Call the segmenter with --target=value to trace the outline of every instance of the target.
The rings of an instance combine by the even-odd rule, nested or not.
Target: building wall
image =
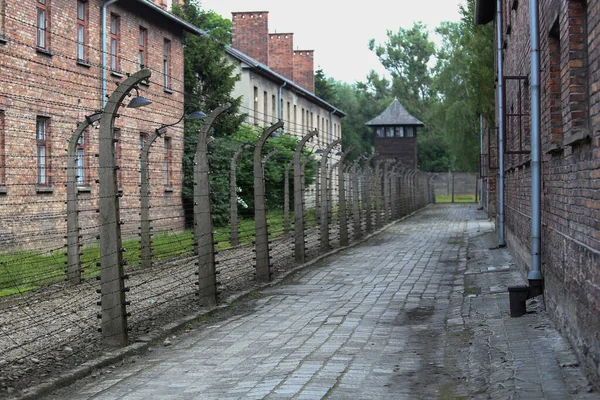
[[[557,324],[570,338],[581,360],[597,385],[600,371],[600,240],[600,6],[600,1],[540,0],[542,179],[542,270],[545,281],[544,301]],[[529,271],[530,259],[531,167],[529,154],[509,155],[505,157],[505,203],[507,243],[525,274]],[[527,2],[503,0],[504,19],[502,40],[505,45],[504,62],[505,76],[524,76],[530,79],[529,34],[529,6]],[[514,121],[507,125],[507,149],[530,149],[529,119],[525,117],[520,124]],[[525,84],[525,92],[520,95],[515,82],[507,82],[506,105],[508,112],[517,108],[521,99],[525,111],[529,112],[529,87]]]
[[[87,36],[84,61],[77,61],[76,30],[76,1],[50,0],[50,33],[48,51],[40,51],[35,44],[36,2],[5,0],[5,42],[1,42],[0,73],[3,83],[0,87],[0,110],[3,116],[2,136],[5,156],[4,182],[0,182],[1,247],[37,247],[42,237],[46,246],[61,244],[66,231],[66,157],[67,141],[79,122],[102,107],[100,13],[102,1],[87,1]],[[139,223],[139,139],[142,132],[150,134],[161,124],[171,123],[182,113],[183,89],[183,41],[180,29],[171,27],[163,20],[147,20],[149,12],[141,13],[137,2],[128,1],[109,6],[107,22],[109,28],[111,12],[120,16],[119,74],[107,73],[108,94],[130,74],[138,70],[137,56],[140,25],[148,30],[147,65],[153,71],[148,85],[139,84],[139,93],[155,102],[148,107],[136,109],[121,108],[114,126],[120,129],[119,149],[120,159],[121,214],[124,235],[137,236]],[[163,186],[163,139],[157,140],[150,154],[151,176],[151,217],[154,221],[155,230],[183,228],[181,197],[181,161],[183,149],[182,124],[169,129],[167,134],[171,139],[172,187]],[[98,226],[96,210],[98,199],[96,156],[98,149],[97,129],[91,127],[86,134],[85,154],[86,176],[81,186],[79,207],[83,238],[95,238]],[[50,184],[45,186],[36,185],[36,120],[39,116],[48,118],[50,173]],[[170,40],[171,91],[163,88],[163,46],[165,38]]]

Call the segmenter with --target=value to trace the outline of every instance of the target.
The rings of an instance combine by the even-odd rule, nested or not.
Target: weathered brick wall
[[[545,281],[544,299],[558,326],[568,335],[588,371],[598,385],[600,372],[600,243],[600,26],[600,1],[540,0],[542,180],[542,270]],[[530,257],[531,170],[530,155],[510,155],[506,156],[505,175],[505,203],[507,243],[525,274],[529,271]],[[505,76],[530,76],[528,3],[505,0],[503,32]],[[513,120],[507,128],[507,150],[519,147],[529,150],[529,118],[525,118],[520,127]],[[506,97],[507,113],[520,102],[529,113],[529,86],[521,97],[518,90],[507,86]]]
[[[293,58],[294,62],[293,81],[313,94],[315,90],[314,85],[314,50],[298,50],[294,51]]]
[[[263,11],[257,12],[232,12],[232,47],[238,50],[265,65],[269,65],[268,20],[268,12]]]
[[[3,249],[16,246],[38,248],[43,238],[43,246],[62,246],[66,232],[66,157],[67,141],[79,121],[101,108],[101,69],[100,0],[88,2],[88,40],[86,50],[86,63],[78,63],[76,49],[76,1],[52,0],[50,4],[50,54],[37,51],[35,45],[35,1],[28,5],[16,0],[7,0],[6,5],[6,44],[1,44],[0,73],[5,81],[0,88],[0,110],[4,110],[6,165],[6,194],[0,194],[0,215]],[[139,222],[139,132],[151,133],[162,124],[175,122],[182,113],[183,89],[183,38],[181,29],[136,8],[132,1],[109,6],[108,28],[111,12],[120,15],[120,77],[108,72],[107,92],[111,94],[117,84],[139,69],[137,62],[139,30],[140,25],[148,29],[148,67],[153,70],[149,85],[140,85],[140,94],[152,100],[153,104],[145,108],[133,109],[121,108],[114,126],[121,130],[119,145],[121,149],[121,186],[123,190],[121,201],[124,234],[137,237]],[[156,142],[151,153],[152,218],[156,220],[156,228],[183,229],[183,215],[181,201],[181,161],[183,150],[182,124],[169,129],[167,135],[172,138],[172,191],[165,192],[162,173],[163,153],[163,139]],[[86,191],[80,193],[82,236],[91,240],[96,237],[98,192],[96,158],[98,146],[97,129],[93,128],[86,133]],[[51,185],[42,192],[36,186],[36,119],[39,115],[48,117],[51,148]],[[165,38],[171,41],[171,91],[165,91],[163,85],[163,44]]]

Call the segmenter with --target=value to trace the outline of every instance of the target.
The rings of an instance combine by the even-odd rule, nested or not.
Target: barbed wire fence
[[[127,345],[171,321],[225,301],[232,295],[256,288],[299,265],[352,242],[435,201],[429,175],[403,167],[396,160],[384,160],[365,155],[348,164],[346,157],[353,149],[342,150],[339,141],[330,141],[328,133],[274,120],[273,116],[242,108],[241,112],[253,113],[265,130],[255,143],[239,142],[232,137],[211,142],[210,127],[219,125],[219,115],[228,105],[211,112],[199,131],[194,164],[194,203],[181,202],[182,162],[185,141],[181,124],[170,127],[168,133],[159,135],[157,128],[182,111],[182,102],[153,88],[163,85],[162,72],[148,67],[139,71],[138,60],[121,58],[123,69],[137,71],[125,79],[114,76],[108,80],[114,91],[103,108],[98,99],[103,95],[96,82],[103,65],[91,61],[82,69],[74,66],[78,59],[56,50],[51,57],[62,62],[40,61],[34,45],[11,38],[19,47],[7,47],[0,62],[0,77],[19,75],[21,85],[33,89],[37,83],[28,77],[24,63],[34,63],[48,76],[44,90],[52,96],[32,97],[0,87],[0,107],[3,124],[3,141],[7,154],[0,196],[0,389],[21,388],[31,383],[25,376],[41,380],[61,370],[99,356],[109,346]],[[211,197],[209,153],[212,146],[225,143],[231,148],[230,223],[214,226]],[[137,113],[123,106],[124,99],[111,100],[116,91],[127,97],[133,88],[142,96],[152,97],[153,111]],[[299,139],[296,149],[287,153],[265,153],[261,147],[280,131]],[[55,48],[75,48],[75,40],[52,31]],[[242,185],[233,181],[237,173],[252,177],[254,184]],[[117,119],[116,109],[121,120],[137,122],[134,128],[126,123],[106,123],[108,118]],[[265,183],[285,194],[278,197],[265,190]],[[184,217],[194,215],[193,227],[187,230]],[[87,45],[86,53],[100,55],[102,50]],[[33,130],[37,136],[37,149],[28,138]],[[186,94],[181,89],[172,89],[179,100]],[[14,16],[5,16],[17,23],[27,24]],[[43,169],[38,165],[40,158],[48,160]],[[106,211],[114,212],[113,219],[105,219]],[[279,174],[281,164],[287,166],[285,174]],[[174,86],[183,87],[183,83],[174,78]],[[253,198],[251,209],[243,206]]]

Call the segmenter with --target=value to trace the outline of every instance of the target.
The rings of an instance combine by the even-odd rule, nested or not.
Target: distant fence
[[[445,172],[443,173],[437,173],[434,181],[435,193],[439,196],[452,196],[453,194],[456,196],[471,196],[475,197],[475,194],[480,195],[479,190],[479,180],[477,172]]]
[[[74,159],[68,160],[66,181],[54,183],[66,187],[53,214],[37,214],[29,210],[28,215],[34,225],[45,219],[56,219],[53,228],[34,237],[27,235],[28,248],[6,247],[0,257],[0,327],[0,375],[16,383],[25,373],[61,368],[56,353],[75,362],[82,362],[98,353],[102,346],[122,346],[138,339],[168,321],[217,304],[228,296],[267,281],[297,265],[357,240],[375,230],[434,202],[433,175],[407,169],[394,160],[376,160],[364,157],[348,164],[344,154],[339,154],[340,142],[334,142],[314,157],[316,145],[313,139],[319,131],[308,132],[298,142],[292,154],[264,154],[264,144],[283,128],[282,123],[267,126],[255,143],[230,143],[230,224],[214,227],[212,205],[215,188],[210,185],[209,149],[212,145],[209,130],[226,105],[210,113],[198,135],[194,165],[193,222],[193,229],[185,230],[183,224],[184,209],[175,207],[165,199],[172,195],[167,184],[172,177],[182,175],[180,170],[171,171],[162,158],[155,158],[149,153],[154,137],[146,137],[140,144],[140,158],[121,162],[112,154],[114,133],[104,131],[110,123],[102,119],[95,142],[99,147],[98,173],[99,191],[91,191],[77,184],[77,171],[85,166]],[[253,215],[241,215],[239,188],[236,177],[241,174],[252,177]],[[274,178],[284,194],[280,203],[273,203],[272,194],[264,188],[266,179],[272,188]],[[139,194],[121,190],[118,183],[124,180],[139,182]],[[269,176],[269,164],[287,165],[281,176]],[[6,209],[22,207],[14,197],[5,197],[1,205]],[[306,188],[307,168],[313,166],[316,172],[316,183]],[[244,156],[253,169],[242,171],[237,163]],[[121,142],[138,142],[138,137],[126,139],[126,132],[121,132]],[[1,216],[4,225],[19,216]],[[329,162],[335,152],[339,157],[336,163]],[[111,138],[104,147],[102,143],[107,134]],[[77,156],[67,150],[65,157]]]

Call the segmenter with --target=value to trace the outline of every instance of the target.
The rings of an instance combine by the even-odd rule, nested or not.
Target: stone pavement
[[[520,318],[510,318],[506,286],[524,284],[505,249],[488,250],[495,245],[493,226],[474,205],[435,205],[395,224],[361,244],[346,250],[296,274],[282,284],[255,294],[244,301],[243,311],[224,317],[201,322],[141,356],[126,360],[118,367],[107,368],[45,398],[59,399],[412,399],[599,399],[597,392],[592,392],[569,347],[553,327],[539,302],[528,305],[528,310],[536,310]]]

